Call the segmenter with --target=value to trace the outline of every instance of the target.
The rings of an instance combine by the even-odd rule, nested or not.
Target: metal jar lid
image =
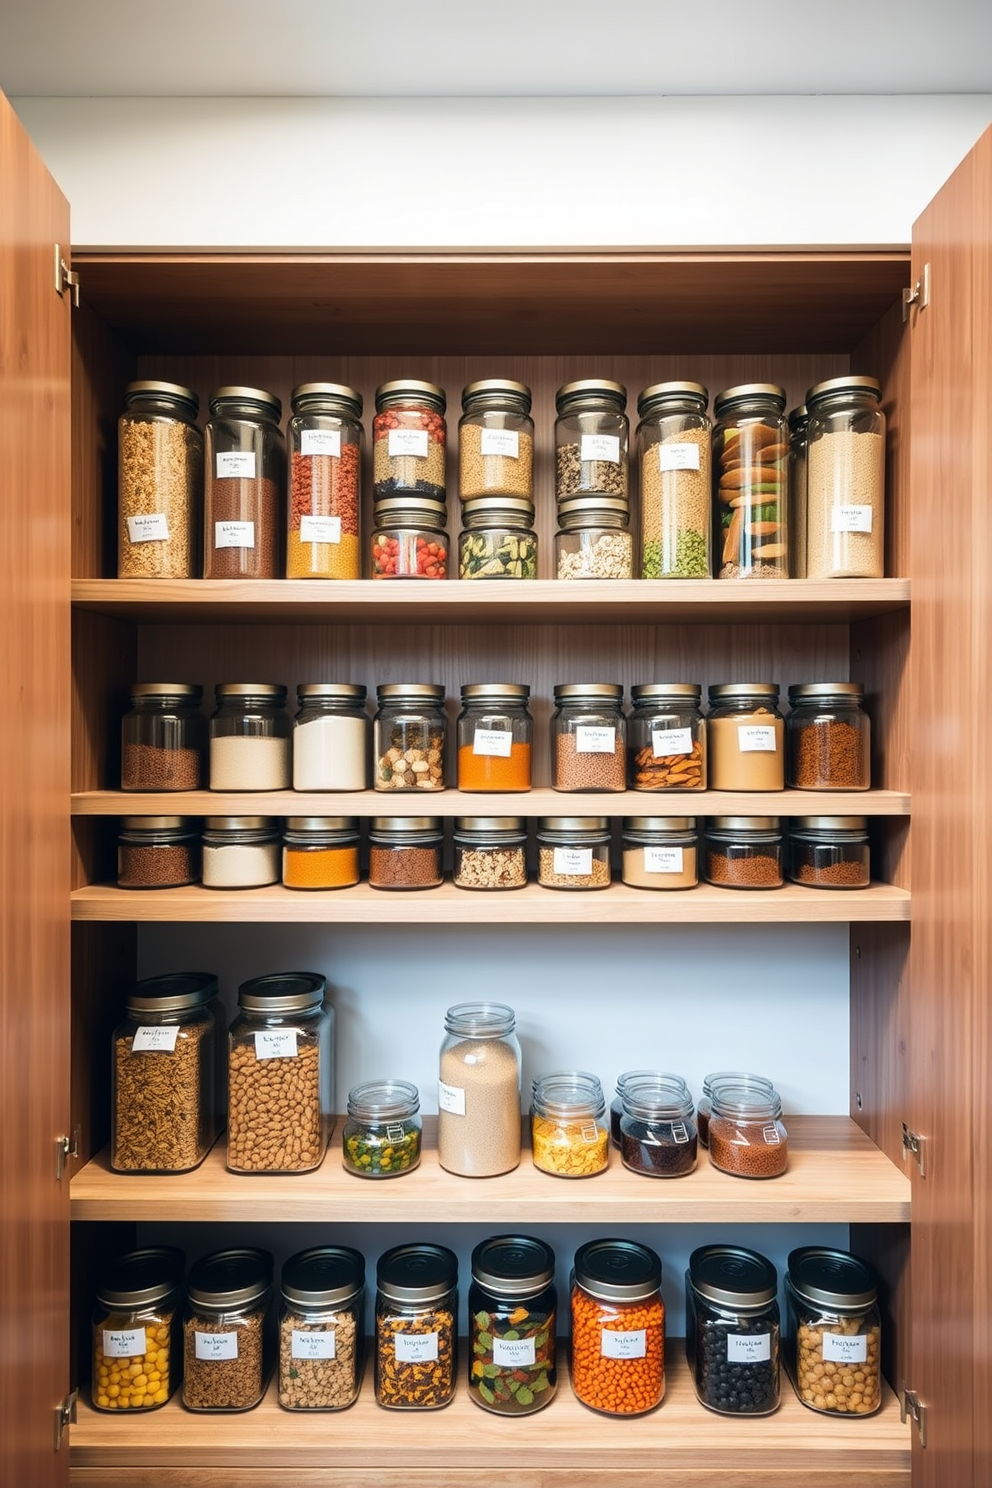
[[[350,414],[360,418],[363,410],[363,400],[361,394],[351,386],[328,382],[307,382],[296,386],[291,393],[291,406],[294,414],[308,412],[326,412]],[[329,409],[321,405],[332,405]]]
[[[643,703],[671,701],[692,703],[698,705],[701,699],[702,689],[699,684],[671,683],[650,683],[631,686],[631,700],[636,706]]]
[[[589,1242],[580,1247],[574,1258],[574,1279],[583,1289],[603,1301],[633,1302],[651,1297],[659,1291],[662,1277],[662,1264],[658,1255],[648,1247],[633,1241],[621,1239],[602,1239]]]
[[[96,1300],[102,1306],[114,1311],[138,1311],[168,1298],[178,1287],[182,1279],[185,1258],[182,1251],[175,1247],[163,1246],[146,1248],[129,1252],[115,1259],[103,1272],[96,1288]]]
[[[473,1280],[488,1291],[498,1296],[529,1297],[543,1290],[553,1282],[555,1271],[555,1255],[551,1247],[540,1239],[518,1235],[499,1235],[483,1241],[472,1250],[471,1267]]]
[[[787,394],[781,386],[769,383],[753,383],[739,385],[725,390],[715,396],[714,403],[714,413],[718,418],[725,412],[732,410],[737,404],[755,399],[764,399],[773,405],[776,412],[780,413],[784,410],[787,400]]]
[[[485,683],[483,684],[466,684],[461,687],[461,697],[463,702],[492,700],[497,701],[503,700],[526,703],[530,695],[530,686],[525,684],[499,683]]]
[[[129,409],[146,399],[164,399],[176,404],[178,409],[190,412],[195,419],[199,410],[199,399],[197,394],[190,388],[167,381],[155,380],[139,380],[128,383],[124,396],[125,407]]]
[[[124,832],[165,831],[193,832],[196,827],[196,818],[170,815],[150,815],[148,816],[126,816],[121,819],[121,827]]]
[[[375,394],[375,404],[377,412],[401,402],[423,402],[435,411],[444,413],[446,406],[446,396],[444,390],[436,384],[415,379],[400,379],[387,382],[378,387]]]
[[[610,828],[610,818],[602,816],[561,816],[559,817],[542,817],[538,819],[538,831],[542,833],[582,833],[587,832],[608,833]]]
[[[376,500],[374,508],[374,522],[376,527],[405,526],[423,526],[431,530],[443,530],[447,521],[447,506],[445,502],[411,492],[380,497]]]
[[[827,833],[836,832],[867,832],[867,818],[863,816],[805,816],[793,819],[793,829]]]
[[[515,524],[525,520],[528,525],[533,522],[535,515],[535,507],[533,501],[527,498],[507,495],[489,495],[481,497],[466,498],[462,504],[462,525],[476,527],[484,525],[487,517],[495,526],[501,517],[512,518]]]
[[[780,690],[777,684],[761,682],[742,682],[709,685],[708,696],[711,705],[726,699],[748,698],[771,699],[778,701]]]
[[[489,378],[475,381],[465,386],[462,393],[462,409],[467,414],[476,406],[481,405],[497,404],[501,401],[505,402],[511,412],[526,415],[530,412],[532,401],[531,389],[521,382],[508,379]]]
[[[315,1247],[295,1254],[284,1263],[281,1278],[281,1291],[286,1302],[303,1309],[329,1307],[350,1302],[361,1292],[365,1279],[365,1260],[358,1251],[344,1246]]]
[[[219,993],[218,978],[215,974],[191,972],[167,974],[137,981],[125,993],[125,1005],[128,1012],[138,1013],[149,1012],[161,1013],[186,1010],[202,1006]]]
[[[788,416],[789,427],[792,434],[804,433],[808,424],[809,416],[807,405],[804,403],[791,410]]]
[[[461,833],[503,833],[526,834],[526,819],[518,816],[469,816],[455,818],[455,831]]]
[[[394,833],[398,835],[432,832],[438,833],[442,832],[442,819],[434,816],[379,816],[371,818],[370,827],[371,833],[386,836]]]
[[[424,1305],[444,1301],[457,1282],[457,1259],[453,1252],[444,1246],[426,1243],[396,1246],[382,1255],[377,1262],[377,1285],[384,1298],[398,1304]]]
[[[264,1300],[272,1283],[274,1261],[269,1253],[259,1249],[241,1248],[216,1252],[200,1259],[191,1268],[187,1282],[188,1300],[193,1307],[221,1311],[249,1306]]]
[[[592,409],[597,402],[610,404],[609,410],[623,413],[626,407],[627,391],[624,385],[612,380],[592,378],[572,381],[561,386],[556,393],[556,408],[559,415],[578,410],[582,406]]]
[[[622,525],[626,525],[629,520],[629,503],[626,497],[601,494],[591,494],[560,499],[557,507],[559,526],[568,530],[585,525],[596,525],[596,517],[611,519],[610,525],[614,525],[617,519],[622,519]]]
[[[697,817],[672,817],[637,816],[623,818],[623,831],[647,833],[678,833],[695,831],[697,824]]]
[[[790,703],[794,704],[801,701],[811,701],[824,700],[834,696],[859,703],[864,699],[864,687],[862,683],[851,682],[795,684],[789,686],[788,693]]]
[[[689,402],[697,405],[699,412],[704,412],[708,402],[708,390],[704,385],[689,381],[669,381],[652,385],[642,391],[637,400],[638,414],[643,418],[664,411],[668,405]]]
[[[338,833],[358,831],[358,818],[349,816],[302,816],[287,818],[285,825],[288,832]]]
[[[199,684],[151,682],[137,682],[130,685],[129,690],[131,698],[146,697],[173,697],[190,700],[197,703],[202,699],[203,689]]]
[[[729,832],[771,832],[780,830],[782,820],[777,816],[716,816],[709,818],[709,830]]]
[[[599,683],[583,683],[579,684],[556,684],[553,690],[555,702],[573,700],[585,700],[608,701],[613,703],[622,704],[624,692],[622,685]]]
[[[310,683],[297,685],[297,699],[328,699],[354,701],[363,705],[367,697],[367,689],[364,685],[341,683]]]
[[[788,1281],[797,1295],[810,1302],[841,1310],[859,1310],[870,1306],[877,1300],[877,1282],[874,1272],[867,1264],[848,1252],[820,1247],[803,1247],[790,1252],[788,1259]]]
[[[300,1012],[319,1007],[323,1001],[326,988],[326,978],[320,974],[305,972],[270,973],[241,983],[238,993],[238,1004],[243,1010],[265,1012]]]
[[[207,832],[249,832],[270,831],[275,834],[278,830],[278,819],[265,816],[207,816],[204,823]]]
[[[271,701],[281,705],[285,703],[287,695],[287,687],[281,684],[261,683],[218,683],[215,687],[215,697],[218,702],[228,699],[241,698],[256,698]]]
[[[399,701],[405,700],[443,703],[445,696],[445,687],[440,684],[412,683],[393,683],[377,685],[377,697],[380,702]]]
[[[826,398],[845,393],[869,393],[877,399],[881,399],[882,387],[880,380],[870,376],[856,376],[848,375],[825,380],[813,385],[808,391],[806,397],[807,408],[812,411],[817,403]]]
[[[257,412],[268,418],[281,419],[282,408],[281,399],[265,390],[244,386],[231,385],[218,388],[211,393],[209,403],[211,415],[219,417],[232,412],[237,408],[244,408],[251,412]]]
[[[416,1085],[408,1081],[389,1079],[374,1079],[355,1086],[349,1092],[347,1102],[348,1115],[374,1123],[380,1123],[412,1117],[420,1110],[419,1090]]]
[[[717,1304],[742,1309],[765,1307],[775,1302],[777,1294],[777,1273],[773,1264],[758,1252],[739,1246],[715,1244],[697,1248],[690,1254],[688,1271],[692,1286],[699,1295]]]

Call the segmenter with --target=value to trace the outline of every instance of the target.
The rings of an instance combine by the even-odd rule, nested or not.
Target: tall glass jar
[[[209,786],[214,791],[271,791],[291,788],[292,779],[291,722],[285,710],[287,694],[286,686],[263,683],[222,683],[215,686],[216,710],[209,722]]]
[[[555,1258],[552,1248],[540,1239],[516,1235],[500,1235],[479,1243],[471,1253],[472,1281],[469,1293],[469,1396],[477,1405],[497,1415],[527,1415],[542,1409],[554,1398],[557,1382],[556,1353],[557,1294],[554,1282]]]
[[[785,784],[785,724],[779,708],[779,688],[774,683],[730,683],[710,686],[707,731],[709,788],[723,791],[781,791]]]
[[[420,1164],[422,1144],[422,1119],[419,1114],[419,1092],[416,1086],[403,1080],[376,1079],[354,1086],[348,1095],[347,1116],[343,1130],[343,1165],[348,1172],[370,1179],[390,1178],[412,1171]]]
[[[145,1413],[165,1405],[176,1387],[180,1372],[174,1363],[179,1337],[180,1298],[183,1267],[183,1253],[169,1246],[132,1251],[119,1257],[105,1269],[98,1284],[91,1325],[92,1351],[91,1400],[94,1409],[109,1412]]]
[[[465,502],[462,515],[463,529],[459,538],[459,579],[501,579],[506,578],[537,579],[537,535],[533,532],[534,506],[530,500],[508,496],[474,498]]]
[[[870,1267],[856,1256],[843,1251],[806,1246],[789,1254],[785,1288],[788,1314],[786,1361],[799,1399],[806,1407],[826,1414],[867,1415],[876,1412],[881,1404],[880,1325],[876,1278]]]
[[[609,1131],[604,1093],[598,1077],[587,1072],[574,1070],[545,1074],[534,1080],[531,1111],[531,1146],[533,1163],[539,1170],[565,1178],[581,1178],[594,1175],[605,1170],[609,1160]]]
[[[735,386],[719,394],[714,401],[715,423],[713,437],[718,577],[722,579],[789,578],[788,504],[789,446],[788,424],[784,414],[786,395],[782,388],[772,384],[757,383]]]
[[[334,1122],[334,1009],[324,1002],[326,984],[323,975],[302,972],[269,974],[252,979],[239,986],[239,1011],[229,1029],[227,1167],[231,1172],[254,1173],[304,1172],[320,1167]]]
[[[366,707],[366,687],[344,683],[308,683],[297,686],[298,711],[294,717],[292,737],[293,789],[299,791],[359,791],[367,788],[370,725]]]
[[[666,382],[647,387],[638,399],[639,424],[641,561],[641,578],[706,578],[711,576],[710,547],[711,509],[711,425],[707,415],[708,393],[703,385],[691,382]]]
[[[252,1409],[262,1400],[269,1371],[267,1316],[273,1277],[273,1259],[267,1252],[253,1249],[234,1249],[213,1253],[198,1260],[189,1271],[184,1326],[184,1367],[182,1401],[188,1410],[207,1412],[237,1412]]]
[[[205,1157],[219,1134],[216,1079],[220,1052],[220,1030],[215,1001],[219,989],[216,976],[204,973],[175,973],[137,981],[125,995],[125,1016],[112,1035],[110,1166],[118,1172],[164,1173],[187,1172],[197,1167]]]
[[[623,385],[606,379],[583,379],[562,385],[556,395],[556,496],[559,501],[578,495],[600,495],[628,499],[628,421],[626,415],[626,390]]]
[[[749,1179],[777,1178],[786,1172],[788,1164],[788,1137],[782,1118],[781,1100],[775,1089],[763,1090],[754,1086],[720,1084],[712,1091],[708,1143],[711,1164],[723,1172]]]
[[[633,708],[627,723],[630,783],[633,789],[643,791],[676,790],[704,790],[707,784],[706,751],[706,725],[700,709],[701,687],[696,684],[670,683],[635,684],[631,689]]]
[[[168,382],[146,380],[129,383],[125,391],[125,410],[118,423],[119,479],[118,578],[190,578],[198,575],[200,507],[203,476],[203,437],[196,423],[200,400],[190,388]]]
[[[551,722],[552,787],[559,791],[624,791],[626,784],[626,726],[622,711],[623,687],[618,684],[555,684],[554,691],[555,710]]]
[[[201,785],[205,729],[200,707],[203,689],[194,683],[131,683],[130,692],[131,707],[122,720],[121,789],[125,791],[175,791],[198,790]]]
[[[875,377],[845,376],[818,383],[808,391],[806,400],[809,413],[807,467],[807,573],[810,578],[882,577],[884,573],[884,506],[886,419],[880,405],[881,385]]]
[[[210,396],[211,417],[205,428],[204,578],[272,579],[283,576],[283,508],[286,479],[285,441],[280,427],[281,401],[264,390],[245,387],[221,387]]]
[[[443,579],[447,577],[449,544],[446,532],[447,508],[443,501],[405,494],[376,500],[371,546],[371,578],[376,579]]]
[[[622,854],[622,881],[629,886],[659,890],[675,890],[695,887],[698,881],[698,838],[695,817],[632,817],[623,819]]]
[[[333,383],[313,382],[298,385],[292,392],[292,416],[288,424],[289,482],[286,576],[292,578],[360,579],[360,496],[363,399],[354,388]]]
[[[445,751],[447,720],[444,708],[445,691],[441,684],[391,683],[377,686],[378,709],[374,721],[374,788],[379,791],[439,791],[445,788]]]
[[[455,1393],[457,1332],[457,1260],[453,1252],[438,1244],[414,1244],[398,1246],[380,1256],[377,1266],[377,1291],[375,1315],[375,1398],[380,1405],[392,1409],[436,1409],[449,1404]]]
[[[566,890],[607,889],[611,882],[610,847],[611,835],[609,818],[598,816],[568,816],[539,818],[537,832],[538,854],[538,882],[543,887]]]
[[[412,890],[438,887],[443,881],[442,861],[443,829],[441,818],[426,816],[405,816],[401,817],[372,817],[369,830],[369,887],[379,889]]]
[[[524,817],[456,817],[453,838],[453,883],[459,888],[485,890],[499,890],[523,887],[527,881],[526,854],[527,829]]]
[[[280,877],[280,820],[261,816],[212,816],[205,818],[202,842],[202,880],[205,887],[217,889],[247,889],[277,883]]]
[[[527,791],[531,788],[533,721],[528,711],[529,685],[508,683],[464,684],[461,689],[462,711],[457,721],[458,760],[457,783],[459,790],[481,792]]]
[[[676,1178],[692,1172],[697,1163],[697,1134],[693,1116],[693,1099],[685,1081],[679,1076],[661,1073],[626,1081],[622,1098],[622,1112],[620,1124],[620,1151],[624,1166],[642,1175],[663,1178]]]
[[[462,501],[493,495],[519,497],[533,502],[533,422],[530,416],[531,390],[522,383],[500,379],[485,379],[468,384],[462,392],[463,415],[459,423],[459,490]]]
[[[608,1415],[639,1415],[656,1408],[665,1393],[665,1310],[661,1292],[661,1260],[653,1250],[632,1240],[604,1239],[587,1242],[575,1254],[571,1296],[571,1382],[576,1397],[587,1406]]]
[[[288,817],[282,843],[282,881],[288,888],[323,890],[354,886],[360,881],[358,819],[354,817]]]
[[[704,877],[708,883],[733,889],[773,889],[783,886],[783,839],[780,817],[734,816],[718,816],[707,819],[704,847]]]
[[[704,1077],[701,1094],[696,1107],[696,1120],[699,1144],[708,1148],[708,1134],[713,1092],[721,1085],[738,1086],[747,1089],[753,1086],[766,1093],[774,1091],[773,1083],[765,1077],[745,1072],[731,1071],[720,1071],[710,1073]]]
[[[808,441],[808,410],[804,403],[791,411],[788,417],[790,438],[789,473],[790,507],[790,540],[792,577],[807,578],[807,463]]]
[[[794,882],[817,888],[837,889],[866,888],[870,883],[870,852],[866,818],[862,816],[818,816],[793,818],[788,845],[788,876]]]
[[[758,1416],[775,1412],[780,1400],[780,1324],[775,1267],[763,1255],[740,1246],[710,1245],[693,1250],[686,1273],[686,1352],[698,1399],[705,1407],[720,1414]]]
[[[633,538],[628,529],[629,515],[626,498],[598,496],[583,496],[558,502],[559,529],[555,539],[555,572],[558,580],[593,579],[629,579],[633,577]]]
[[[787,721],[788,785],[798,789],[835,790],[868,790],[870,786],[871,752],[870,719],[863,709],[864,689],[861,683],[844,682],[795,685],[789,688],[790,713]]]
[[[444,503],[446,487],[446,456],[445,393],[438,385],[414,379],[403,379],[381,384],[375,394],[376,415],[373,427],[374,456],[373,465],[375,501],[401,493],[410,493]]]
[[[365,1261],[358,1251],[342,1246],[326,1246],[299,1252],[284,1262],[281,1278],[282,1299],[279,1328],[279,1404],[287,1410],[340,1410],[352,1405],[359,1395],[364,1362],[364,1297]]]
[[[170,816],[126,816],[121,819],[118,837],[118,886],[135,889],[151,889],[181,887],[197,882],[200,876],[201,853],[196,818]]]
[[[438,1161],[444,1170],[467,1177],[489,1177],[517,1168],[521,1154],[521,1050],[515,1031],[514,1009],[499,1003],[471,1002],[449,1007],[445,1019],[445,1036],[440,1049],[438,1093]]]

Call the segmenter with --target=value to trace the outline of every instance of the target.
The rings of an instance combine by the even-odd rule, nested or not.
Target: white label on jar
[[[215,540],[214,544],[216,549],[241,547],[251,549],[255,548],[255,525],[253,521],[242,522],[238,521],[215,522]]]
[[[424,459],[428,456],[429,438],[427,429],[407,429],[395,428],[388,431],[388,457],[411,456]]]
[[[454,1087],[439,1080],[438,1085],[438,1102],[439,1110],[462,1116],[466,1114],[465,1088],[459,1087]]]
[[[421,1363],[436,1361],[439,1356],[439,1333],[414,1334],[398,1333],[394,1335],[395,1349],[395,1357],[398,1362]]]
[[[591,753],[599,753],[614,754],[616,749],[616,730],[612,727],[577,725],[575,730],[576,752],[580,754]]]
[[[646,1330],[618,1331],[603,1329],[601,1333],[601,1356],[606,1358],[621,1359],[642,1358],[646,1356]]]
[[[133,544],[159,540],[168,540],[170,536],[167,515],[163,513],[151,513],[126,518],[129,540]]]
[[[273,1058],[298,1057],[297,1030],[270,1030],[256,1031],[254,1035],[256,1060],[262,1060]]]
[[[141,1357],[147,1352],[146,1331],[143,1327],[131,1330],[102,1330],[102,1347],[104,1356],[108,1358]]]
[[[663,443],[658,445],[659,461],[659,468],[661,472],[677,470],[700,470],[700,446],[694,443]]]
[[[132,1052],[174,1052],[176,1045],[179,1029],[177,1025],[170,1026],[143,1026],[136,1028],[132,1041]]]
[[[216,1333],[195,1331],[195,1358],[200,1361],[212,1361],[233,1360],[239,1357],[237,1332]]]
[[[763,1128],[763,1137],[766,1145],[776,1146],[781,1144],[781,1138],[778,1127],[774,1124],[769,1124]]]
[[[494,1364],[510,1367],[518,1367],[535,1364],[536,1360],[535,1337],[515,1340],[510,1340],[493,1336],[492,1352]]]
[[[872,533],[873,507],[869,505],[845,505],[833,508],[831,522],[831,530],[835,533],[851,532]]]
[[[867,1361],[868,1353],[868,1335],[841,1335],[828,1332],[822,1334],[822,1356],[824,1360],[847,1363],[863,1363]]]
[[[390,1124],[385,1127],[386,1138],[388,1142],[395,1144],[403,1141],[406,1135],[405,1129],[402,1125]]]
[[[689,1141],[689,1132],[683,1122],[673,1123],[671,1128],[673,1140],[677,1144],[687,1144]]]
[[[505,730],[489,729],[476,726],[473,737],[473,755],[508,758],[511,756],[512,732]]]
[[[505,429],[494,429],[482,428],[480,436],[480,451],[483,456],[490,455],[502,456],[514,459],[519,459],[519,433],[513,430]]]
[[[336,1358],[336,1333],[334,1329],[314,1331],[292,1329],[291,1334],[291,1358],[310,1360]]]
[[[774,726],[754,725],[738,725],[739,752],[776,752],[777,746],[776,730]]]
[[[596,461],[620,464],[620,436],[604,435],[581,435],[580,440],[580,458],[582,462]]]
[[[583,1143],[591,1145],[596,1143],[599,1139],[600,1135],[599,1131],[595,1123],[591,1123],[583,1126],[580,1130],[580,1136]]]
[[[692,730],[688,729],[680,729],[670,730],[652,729],[652,745],[653,753],[656,758],[679,755],[690,755],[693,750]]]
[[[643,865],[645,873],[668,874],[682,874],[684,870],[684,851],[682,847],[645,846],[643,850]]]
[[[556,875],[565,876],[591,876],[592,872],[593,850],[589,848],[555,847],[553,851],[553,870]]]
[[[339,544],[341,540],[341,516],[302,516],[300,523],[300,542],[305,543],[321,543]]]
[[[300,441],[300,453],[305,456],[322,455],[340,458],[341,451],[341,431],[337,429],[318,429],[301,430]]]
[[[771,1361],[770,1333],[747,1335],[728,1333],[727,1338],[727,1363],[740,1363],[745,1364]]]
[[[225,478],[243,478],[252,479],[256,478],[256,454],[252,451],[232,451],[224,453],[218,452],[216,456],[216,475],[218,479]]]

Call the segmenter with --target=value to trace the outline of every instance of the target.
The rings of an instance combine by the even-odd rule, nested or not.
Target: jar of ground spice
[[[624,819],[622,843],[622,881],[629,886],[658,890],[691,888],[698,882],[696,817],[632,817]]]
[[[457,1297],[457,1258],[444,1246],[423,1243],[398,1246],[380,1256],[377,1266],[377,1292],[375,1316],[375,1400],[389,1409],[435,1409],[449,1404],[455,1392]]]
[[[809,414],[807,464],[807,575],[811,578],[867,577],[880,579],[884,574],[884,502],[886,419],[880,405],[881,384],[870,376],[844,376],[816,384],[806,395]]]
[[[138,889],[170,888],[196,883],[200,876],[200,840],[197,819],[177,816],[135,816],[122,818],[118,838],[118,887]]]
[[[205,818],[202,842],[202,874],[204,887],[216,889],[247,889],[280,882],[280,820],[259,816],[239,817],[209,817]]]
[[[864,1416],[876,1412],[881,1404],[880,1327],[876,1278],[870,1267],[856,1256],[843,1251],[806,1246],[789,1254],[785,1288],[788,1318],[786,1360],[799,1400],[808,1408],[827,1414]]]
[[[288,525],[286,576],[292,578],[360,579],[361,575],[360,540],[361,420],[363,399],[352,387],[331,383],[312,382],[298,385],[292,392],[292,416],[288,424],[289,474]]]
[[[422,1144],[422,1120],[419,1114],[419,1092],[416,1086],[406,1081],[377,1079],[355,1086],[348,1094],[347,1115],[343,1130],[343,1164],[346,1170],[359,1176],[375,1179],[395,1177],[414,1170],[420,1163]]]
[[[798,789],[837,790],[868,790],[870,786],[871,746],[869,716],[863,711],[864,689],[861,683],[843,682],[795,685],[789,687],[790,713],[787,720],[788,785]]]
[[[714,790],[739,791],[771,791],[784,789],[785,780],[785,724],[778,705],[780,689],[773,683],[730,683],[710,686],[707,737],[709,787]]]
[[[788,1165],[788,1148],[787,1133],[781,1119],[782,1112],[781,1101],[775,1089],[764,1091],[751,1086],[718,1085],[713,1091],[708,1133],[710,1159],[713,1166],[731,1175],[757,1179],[773,1178],[784,1174]]]
[[[379,791],[441,791],[445,785],[445,749],[447,722],[444,706],[445,691],[441,684],[391,683],[377,686],[378,709],[374,721],[374,788]]]
[[[527,1236],[503,1235],[481,1242],[472,1252],[472,1282],[469,1294],[469,1396],[475,1403],[494,1414],[516,1416],[534,1413],[550,1403],[555,1394],[557,1382],[556,1351],[557,1292],[554,1283],[555,1255],[546,1242]]]
[[[631,688],[632,711],[627,723],[630,785],[633,789],[643,791],[674,790],[704,790],[707,784],[706,727],[700,708],[701,688],[698,684],[654,683],[636,685]]]
[[[443,501],[406,494],[377,500],[371,544],[371,578],[376,579],[445,579],[447,575],[449,545],[446,533],[447,509]]]
[[[357,817],[289,817],[286,822],[282,848],[282,881],[287,887],[297,889],[331,889],[352,886],[359,882],[359,834]]]
[[[777,1298],[777,1274],[771,1262],[757,1252],[737,1246],[711,1245],[693,1250],[686,1273],[686,1352],[698,1399],[707,1408],[721,1414],[757,1416],[773,1413],[779,1405],[780,1371],[780,1322]]]
[[[866,888],[870,882],[870,854],[866,817],[801,817],[793,820],[788,845],[788,876],[794,882],[818,888]]]
[[[283,505],[286,481],[285,441],[280,427],[281,401],[266,391],[247,387],[221,387],[210,396],[211,417],[205,428],[204,578],[272,579],[282,576]]]
[[[783,844],[780,817],[731,817],[708,818],[705,837],[704,876],[708,883],[735,889],[761,889],[780,888],[783,883]]]
[[[489,890],[513,889],[525,886],[527,881],[526,856],[526,819],[518,817],[464,817],[455,819],[453,875],[453,883],[459,888]]]
[[[446,427],[444,418],[446,399],[443,389],[433,383],[403,378],[380,385],[375,394],[376,414],[373,427],[374,458],[373,463],[374,494],[377,502],[398,493],[410,493],[443,503],[445,498]]]
[[[270,791],[290,788],[292,779],[291,723],[285,710],[287,691],[286,686],[263,683],[222,683],[215,686],[216,710],[209,723],[209,786],[214,791]]]
[[[203,437],[196,424],[200,400],[191,389],[168,382],[147,380],[130,383],[125,392],[125,410],[118,423],[119,487],[118,578],[192,578],[199,573],[199,534],[203,480]]]
[[[719,579],[789,578],[788,499],[789,455],[789,427],[784,414],[786,395],[781,386],[757,383],[737,386],[718,394],[714,401],[715,424],[713,433],[716,540]]]
[[[790,510],[790,540],[792,577],[807,578],[807,473],[808,411],[804,403],[791,411],[788,417],[790,440],[789,470]]]
[[[565,1178],[582,1178],[602,1172],[607,1168],[609,1159],[609,1131],[604,1094],[598,1076],[582,1071],[563,1071],[543,1075],[534,1080],[531,1111],[531,1146],[534,1165],[542,1171]]]
[[[262,1400],[269,1371],[266,1326],[273,1274],[273,1260],[268,1252],[252,1249],[236,1249],[217,1252],[199,1259],[190,1270],[187,1285],[187,1302],[183,1328],[184,1350],[183,1403],[188,1410],[207,1412],[237,1412],[251,1409]]]
[[[652,1177],[669,1178],[684,1176],[695,1169],[697,1156],[697,1134],[693,1116],[693,1099],[685,1081],[677,1075],[659,1074],[624,1081],[620,1127],[620,1151],[624,1166],[639,1174]]]
[[[462,515],[462,531],[459,538],[459,579],[513,578],[534,579],[538,577],[537,554],[537,537],[533,530],[534,506],[529,499],[499,496],[475,498],[465,502]]]
[[[121,789],[125,791],[183,791],[200,789],[202,782],[202,769],[206,730],[200,708],[203,688],[195,684],[146,682],[132,684],[130,688],[131,709],[122,718]]]
[[[640,1415],[657,1407],[665,1393],[665,1310],[661,1292],[662,1261],[652,1249],[624,1238],[589,1241],[575,1253],[571,1297],[571,1383],[576,1397],[586,1406],[609,1415]]]
[[[711,1114],[713,1093],[720,1085],[739,1086],[748,1089],[754,1087],[762,1092],[773,1092],[774,1088],[773,1083],[765,1077],[745,1072],[727,1071],[709,1073],[704,1077],[701,1094],[696,1107],[696,1121],[699,1144],[704,1147],[708,1146],[709,1119]]]
[[[517,1168],[521,1154],[521,1056],[513,1009],[499,1003],[469,1002],[448,1008],[445,1018],[445,1036],[440,1049],[438,1092],[438,1160],[444,1170],[466,1177],[490,1177]]]
[[[547,817],[539,819],[537,831],[538,855],[538,882],[543,887],[572,890],[608,888],[611,882],[610,849],[611,832],[609,817]]]
[[[574,496],[598,495],[628,500],[628,421],[626,415],[626,389],[619,383],[604,379],[584,379],[563,385],[556,394],[556,496],[559,502]]]
[[[144,1414],[167,1403],[180,1378],[175,1359],[179,1338],[180,1298],[184,1261],[182,1252],[169,1246],[134,1250],[117,1258],[103,1273],[99,1281],[92,1319],[92,1355],[91,1400],[95,1410]]]
[[[357,1251],[345,1246],[326,1246],[299,1252],[284,1262],[281,1278],[282,1303],[280,1312],[278,1393],[280,1406],[288,1410],[339,1410],[352,1405],[359,1395],[363,1368],[365,1260]]]
[[[458,760],[457,783],[459,790],[482,792],[528,791],[531,787],[533,721],[528,711],[529,685],[507,683],[464,684],[461,689],[462,711],[457,721]]]
[[[298,791],[357,791],[367,788],[367,763],[370,729],[366,705],[366,687],[344,683],[308,683],[297,686],[298,711],[294,719],[292,736],[293,788]]]
[[[558,580],[593,579],[629,579],[633,577],[633,539],[629,529],[629,514],[626,499],[601,496],[582,496],[558,502],[559,529],[555,539],[555,573]]]
[[[641,561],[641,578],[707,578],[711,576],[710,553],[711,503],[711,425],[707,415],[708,391],[701,384],[689,382],[666,382],[647,387],[638,399],[639,424]]]
[[[459,490],[462,501],[491,496],[513,496],[533,502],[533,422],[530,416],[532,392],[524,383],[500,379],[485,379],[468,384],[462,392],[462,417],[459,423]]]
[[[561,791],[624,791],[626,783],[626,725],[622,711],[623,687],[617,684],[555,684],[554,691],[555,708],[550,726],[553,789]]]
[[[369,831],[369,887],[379,889],[414,890],[438,887],[443,881],[442,862],[443,830],[441,818],[425,816],[406,816],[402,817],[372,817]]]

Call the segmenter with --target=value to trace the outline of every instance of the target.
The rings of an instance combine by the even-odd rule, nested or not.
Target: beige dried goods
[[[115,1039],[116,1101],[111,1167],[121,1171],[180,1171],[195,1167],[204,1154],[202,1104],[207,1094],[201,1082],[205,1074],[203,1040],[213,1030],[207,1024],[193,1024],[179,1029],[174,1051],[132,1051],[133,1033]]]
[[[280,1323],[279,1388],[280,1405],[290,1409],[338,1409],[351,1404],[357,1392],[359,1355],[357,1318],[354,1311],[345,1310],[315,1322],[303,1316],[287,1312]],[[334,1334],[334,1358],[293,1358],[293,1336],[293,1332]]]
[[[318,1166],[324,1154],[326,1136],[320,1098],[320,1052],[317,1039],[297,1031],[297,1055],[258,1059],[252,1037],[232,1047],[229,1058],[228,1168],[248,1172],[301,1171]]]

